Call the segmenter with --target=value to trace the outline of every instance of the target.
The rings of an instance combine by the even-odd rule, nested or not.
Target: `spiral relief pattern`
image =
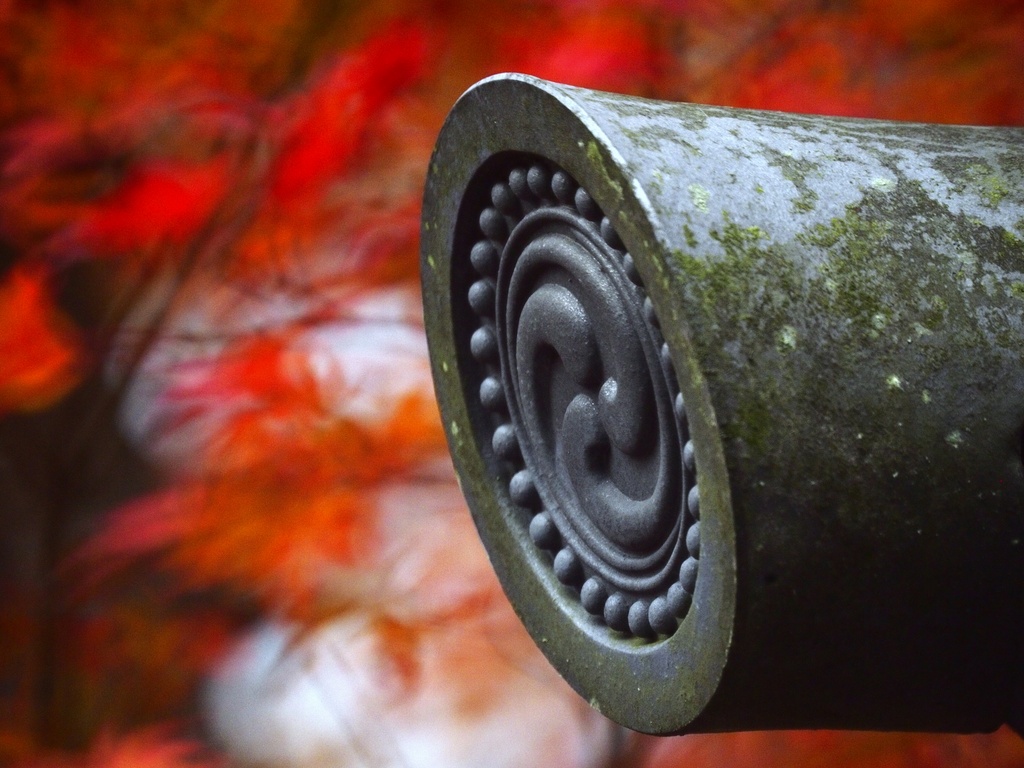
[[[544,160],[526,157],[491,186],[489,203],[478,213],[478,237],[469,254],[474,274],[466,298],[479,324],[470,337],[470,352],[480,366],[479,402],[492,416],[491,446],[506,476],[509,499],[524,510],[532,542],[551,555],[554,574],[565,587],[578,591],[583,609],[617,632],[648,639],[672,634],[689,609],[696,584],[700,552],[699,495],[683,400],[657,318],[629,252],[593,198],[565,172]]]

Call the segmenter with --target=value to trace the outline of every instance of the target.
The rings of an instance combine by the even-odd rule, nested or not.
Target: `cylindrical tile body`
[[[422,229],[424,300],[435,382],[456,469],[492,562],[513,605],[547,657],[592,705],[630,728],[655,733],[801,727],[973,731],[1021,721],[1024,504],[1021,439],[1024,422],[1024,131],[921,125],[770,113],[647,101],[506,75],[479,83],[457,102],[438,140],[427,180]]]

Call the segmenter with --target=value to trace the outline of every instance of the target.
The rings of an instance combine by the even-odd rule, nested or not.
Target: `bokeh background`
[[[302,766],[635,768],[819,766],[1024,766],[1024,741],[1006,730],[982,736],[810,733],[744,734],[655,739],[628,734],[591,710],[553,673],[519,627],[490,571],[455,483],[435,409],[426,358],[417,275],[418,214],[425,167],[445,113],[463,90],[483,76],[512,69],[579,85],[667,99],[760,108],[942,122],[1024,125],[1024,4],[1017,0],[0,0],[0,763],[29,767]]]

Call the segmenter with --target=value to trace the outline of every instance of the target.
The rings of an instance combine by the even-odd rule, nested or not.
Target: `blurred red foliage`
[[[91,203],[72,226],[74,239],[84,247],[89,255],[99,258],[108,256],[115,257],[164,245],[181,247],[197,236],[224,196],[228,182],[227,169],[225,162],[217,160],[194,166],[174,165],[162,161],[134,168],[116,189]]]
[[[657,36],[652,35],[651,21],[625,6],[594,11],[582,7],[531,29],[511,28],[500,50],[508,69],[585,87],[616,91],[652,93],[671,63],[671,52],[660,46]]]
[[[359,147],[359,142],[381,110],[404,88],[420,79],[425,73],[428,41],[424,29],[416,24],[390,27],[352,54],[337,61],[305,89],[275,107],[271,119],[282,127],[281,149],[273,163],[271,171],[269,205],[299,205],[310,194],[322,194],[326,185],[345,171]]]
[[[460,717],[479,717],[532,662],[498,643],[453,644],[441,630],[510,620],[482,554],[434,545],[417,589],[398,584],[437,526],[456,527],[419,507],[454,480],[444,462],[444,440],[429,388],[415,300],[419,201],[431,145],[447,109],[473,80],[510,68],[574,84],[652,96],[760,108],[950,122],[1024,124],[1024,7],[1016,0],[911,0],[897,5],[881,0],[598,0],[371,0],[365,3],[217,0],[82,0],[72,3],[0,2],[0,267],[0,414],[48,410],[92,376],[118,397],[120,425],[163,481],[149,493],[85,518],[77,505],[38,511],[63,547],[37,544],[53,604],[30,607],[25,574],[0,572],[9,599],[0,610],[11,648],[48,647],[15,671],[0,663],[0,760],[18,758],[20,766],[194,766],[219,764],[171,728],[145,726],[195,711],[195,695],[241,626],[254,616],[311,627],[359,616],[402,697],[426,693],[458,700]],[[990,738],[815,734],[766,734],[623,742],[617,762],[660,768],[682,764],[907,766],[1024,765],[1020,741],[1004,732]],[[54,290],[78,278],[83,263],[96,270],[71,292],[96,312],[76,329]],[[609,765],[611,751],[598,750],[565,765]],[[597,716],[589,714],[558,730],[581,735]],[[398,488],[412,497],[397,515],[386,499]],[[442,658],[448,691],[424,671]],[[550,743],[546,755],[564,754],[564,742]]]

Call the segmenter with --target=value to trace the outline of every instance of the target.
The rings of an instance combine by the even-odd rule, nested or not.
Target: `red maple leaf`
[[[50,292],[47,273],[41,269],[23,265],[14,268],[0,283],[0,414],[9,410],[33,410],[46,407],[62,397],[78,383],[84,371],[86,357],[82,341],[70,322],[57,307]]]
[[[527,35],[518,34],[508,37],[501,55],[503,67],[578,86],[616,91],[646,90],[655,82],[666,63],[664,51],[659,50],[648,26],[633,12],[619,10],[575,14],[559,23],[550,21]]]
[[[163,245],[180,246],[193,238],[210,218],[227,191],[228,183],[227,163],[224,159],[216,158],[202,164],[191,164],[157,161],[136,168],[112,192],[93,202],[65,236],[85,247],[95,256],[119,256]]]
[[[427,55],[427,35],[422,27],[405,24],[392,26],[337,62],[323,73],[310,89],[280,104],[272,114],[284,127],[282,147],[271,171],[270,191],[275,202],[289,202],[313,192],[322,192],[324,183],[345,170],[357,152],[361,141],[375,116],[402,89],[418,80],[424,74]]]

